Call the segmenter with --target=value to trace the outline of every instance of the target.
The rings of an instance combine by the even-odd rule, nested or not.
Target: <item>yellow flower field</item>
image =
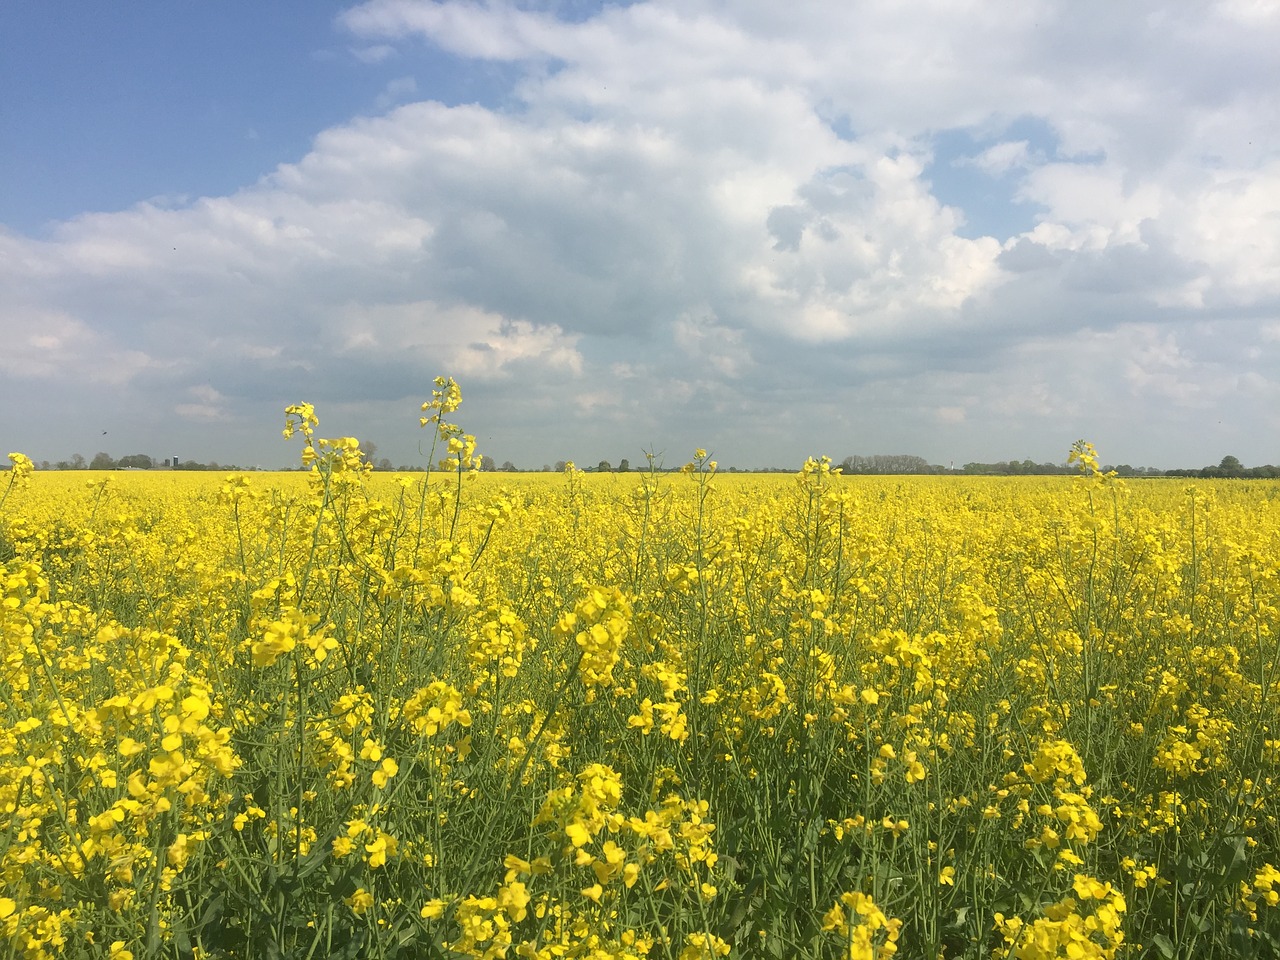
[[[436,468],[424,477],[369,474],[353,440],[324,441],[311,406],[289,407],[287,432],[312,472],[221,477],[181,473],[29,474],[21,461],[0,483],[0,957],[456,957],[499,958],[1270,957],[1280,955],[1280,646],[1280,487],[1268,482],[1121,481],[1103,474],[1089,445],[1077,444],[1078,478],[841,477],[818,459],[793,478],[720,475],[702,450],[681,473],[474,475],[475,441],[449,421],[462,399],[452,381],[440,381],[422,416]]]

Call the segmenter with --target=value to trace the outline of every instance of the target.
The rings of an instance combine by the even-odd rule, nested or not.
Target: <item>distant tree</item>
[[[382,471],[390,471],[394,468],[389,458],[384,457],[379,460],[375,469]]]
[[[1225,476],[1237,476],[1241,474],[1244,469],[1242,464],[1235,456],[1229,455],[1223,458],[1220,463],[1218,468]]]
[[[370,464],[376,464],[375,458],[378,448],[377,444],[372,441],[360,441],[360,448],[366,462]]]
[[[116,466],[121,469],[151,469],[154,465],[154,461],[150,456],[143,454],[134,454],[123,457],[117,462]]]
[[[544,464],[542,467],[542,472],[551,472],[552,468],[550,464]]]
[[[76,469],[78,470],[85,469],[87,465],[84,456],[78,453],[75,453],[72,458],[72,469]]]
[[[559,473],[563,473],[567,465],[567,461],[560,460],[555,463],[554,472]]]
[[[612,472],[612,467],[609,461],[603,460],[598,463],[597,472]]]
[[[925,474],[938,472],[940,468],[933,467],[923,458],[912,455],[901,455],[848,456],[839,464],[844,475],[858,474]]]
[[[110,470],[115,469],[116,463],[107,452],[100,452],[95,455],[90,463],[89,468],[95,470]]]
[[[507,460],[501,465],[500,470],[504,472],[516,472],[517,470],[516,466],[511,461]]]
[[[618,472],[623,473],[630,472],[631,466],[630,468],[629,459],[623,458],[620,462],[617,469]]]
[[[484,472],[491,472],[495,471],[495,463],[492,456],[482,455],[481,460],[481,470]]]

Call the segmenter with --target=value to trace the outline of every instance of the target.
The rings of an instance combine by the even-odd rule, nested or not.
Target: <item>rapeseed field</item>
[[[0,484],[0,956],[25,958],[426,957],[712,960],[716,958],[1271,957],[1280,954],[1280,646],[1280,487],[1268,482],[1121,481],[1103,473],[1089,444],[1074,447],[1077,478],[844,478],[818,458],[792,478],[722,475],[703,450],[679,473],[478,475],[476,441],[454,423],[462,395],[443,379],[421,413],[434,471],[424,476],[370,474],[353,439],[323,440],[311,406],[289,407],[286,432],[311,472],[274,475],[32,473],[20,454]]]

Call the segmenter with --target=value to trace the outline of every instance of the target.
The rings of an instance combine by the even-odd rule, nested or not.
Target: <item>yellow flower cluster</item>
[[[0,505],[0,954],[21,957],[302,956],[335,953],[550,960],[710,960],[722,957],[1082,957],[1231,955],[1241,945],[1270,946],[1280,912],[1280,659],[1280,499],[1266,482],[1124,484],[1085,442],[1071,450],[1080,478],[843,477],[827,458],[811,457],[792,480],[724,473],[704,449],[682,470],[624,474],[476,475],[477,442],[456,423],[462,391],[442,377],[421,409],[427,471],[399,476],[373,473],[354,438],[321,439],[313,405],[288,407],[284,435],[301,439],[305,473],[219,477],[160,472],[95,477],[37,472],[17,453]]]
[[[861,892],[845,892],[823,917],[822,929],[843,939],[845,943],[840,955],[850,960],[886,960],[897,953],[902,920],[887,917],[871,898]]]
[[[1121,920],[1126,908],[1125,898],[1112,885],[1084,875],[1075,875],[1072,888],[1074,894],[1043,908],[1043,915],[1028,923],[1016,917],[1007,919],[1000,913],[995,914],[995,922],[1007,945],[993,954],[998,958],[1015,957],[1019,960],[1114,960],[1125,941]]]
[[[573,611],[562,616],[555,627],[556,635],[564,637],[572,636],[581,653],[580,676],[589,689],[613,682],[613,671],[619,660],[621,647],[630,627],[631,607],[619,588],[590,587],[577,603]]]

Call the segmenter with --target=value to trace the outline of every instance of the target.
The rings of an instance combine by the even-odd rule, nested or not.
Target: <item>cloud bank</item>
[[[0,403],[6,442],[42,458],[86,454],[109,427],[113,451],[280,464],[293,458],[277,439],[284,404],[306,399],[318,405],[324,434],[368,437],[397,463],[416,459],[416,409],[437,372],[457,375],[467,397],[460,418],[494,457],[531,467],[558,460],[632,459],[651,446],[681,463],[696,444],[737,465],[796,464],[808,454],[912,452],[932,460],[1062,458],[1076,436],[1091,438],[1110,462],[1197,466],[1233,453],[1246,463],[1280,462],[1280,100],[1280,18],[1272,4],[1122,5],[1041,0],[1010,8],[948,2],[786,6],[770,2],[644,2],[618,6],[372,0],[343,12],[336,25],[356,58],[397,70],[375,113],[317,133],[310,150],[230,195],[85,213],[35,237],[0,228]],[[513,79],[494,102],[444,103],[415,70],[440,53]]]

